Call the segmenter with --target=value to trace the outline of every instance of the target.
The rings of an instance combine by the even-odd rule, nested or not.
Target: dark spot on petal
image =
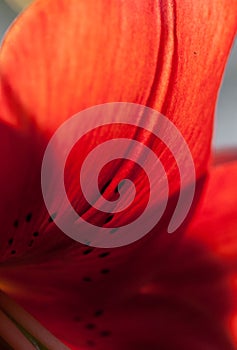
[[[16,254],[16,250],[12,250],[11,253],[12,255]]]
[[[104,311],[101,309],[99,309],[95,311],[94,315],[95,317],[99,317],[99,316],[103,315]]]
[[[197,52],[196,51],[193,52],[195,56],[196,54],[197,56]]]
[[[27,221],[25,222],[30,222],[32,218],[32,213],[28,213],[25,219]]]
[[[114,215],[111,215],[107,217],[105,221],[105,224],[109,222],[113,219]]]
[[[11,245],[13,244],[14,240],[15,239],[11,238],[8,240],[8,244]]]
[[[87,282],[91,282],[93,280],[89,277],[87,276],[83,278],[83,281]]]
[[[100,256],[98,257],[102,258],[106,257],[111,253],[109,252],[104,252],[98,255]]]
[[[107,274],[111,271],[108,269],[102,269],[101,272],[103,274]]]
[[[111,335],[111,331],[105,330],[103,331],[101,331],[100,334],[102,337],[107,337]]]
[[[93,251],[93,249],[91,248],[89,249],[87,249],[84,251],[83,252],[84,255],[87,255]]]
[[[13,224],[13,225],[16,229],[19,225],[19,221],[17,220],[15,220]]]
[[[38,233],[37,231],[33,233],[34,238],[35,237],[38,237],[39,235],[39,231]]]
[[[96,325],[92,323],[90,323],[86,325],[86,327],[88,330],[92,330],[96,328]]]

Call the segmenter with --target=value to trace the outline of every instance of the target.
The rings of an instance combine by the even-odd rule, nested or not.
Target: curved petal
[[[20,16],[7,35],[1,50],[1,114],[4,119],[26,126],[31,118],[37,121],[37,125],[52,132],[68,117],[85,108],[96,104],[114,101],[123,101],[134,102],[150,106],[162,112],[175,123],[186,139],[193,154],[198,176],[205,170],[209,156],[210,141],[212,132],[212,119],[215,100],[226,59],[236,28],[236,19],[237,1],[209,1],[167,0],[156,3],[152,1],[129,1],[116,3],[96,1],[37,0]]]
[[[213,128],[213,117],[216,99],[226,59],[233,39],[237,30],[237,20],[235,15],[237,8],[237,0],[227,2],[222,0],[204,1],[177,0],[168,2],[167,8],[173,12],[173,29],[170,25],[171,19],[167,20],[169,30],[163,32],[163,40],[170,43],[158,57],[157,71],[151,95],[151,102],[156,109],[160,110],[173,121],[186,139],[193,155],[198,177],[209,159],[210,147]],[[162,55],[168,53],[168,58]],[[159,64],[161,59],[163,65]],[[162,88],[165,83],[165,89]]]
[[[114,3],[99,1],[93,1],[37,0],[18,19],[11,29],[6,37],[1,50],[1,64],[3,99],[6,108],[3,117],[9,119],[15,123],[33,117],[42,128],[53,130],[67,118],[87,107],[104,102],[121,100],[145,103],[154,77],[156,65],[156,55],[160,28],[159,21],[159,10],[152,1],[142,1],[138,3],[131,1]],[[16,104],[17,102],[29,112],[27,116]],[[13,116],[13,107],[17,107],[17,114]],[[9,99],[12,95],[14,103],[9,105]],[[138,31],[138,26],[144,30]]]
[[[148,346],[152,349],[163,348],[192,349],[235,350],[235,341],[233,336],[236,294],[234,287],[236,265],[236,242],[237,222],[236,217],[237,193],[236,183],[237,163],[215,168],[211,173],[205,194],[192,222],[182,239],[170,249],[163,251],[154,241],[129,254],[129,258],[118,266],[113,258],[113,252],[98,253],[98,250],[88,248],[79,255],[74,250],[57,257],[53,262],[45,260],[39,264],[30,263],[18,267],[4,266],[1,273],[6,282],[6,290],[26,307],[39,320],[73,349],[85,348],[89,349],[93,346],[97,349],[143,349]],[[11,281],[14,281],[15,291],[11,285]],[[174,236],[167,235],[167,240]]]
[[[21,257],[32,253],[37,246],[39,255],[45,251],[44,244],[50,241],[48,233],[51,228],[42,199],[40,184],[40,164],[48,137],[62,121],[83,108],[102,102],[118,100],[132,101],[145,104],[149,94],[156,68],[156,55],[160,28],[159,9],[151,2],[144,1],[137,3],[130,1],[116,4],[90,1],[39,0],[34,2],[17,20],[9,32],[1,49],[0,62],[1,81],[0,90],[1,118],[29,135],[30,143],[39,141],[40,152],[36,155],[37,169],[29,162],[27,167],[30,180],[19,185],[20,195],[15,187],[10,200],[16,204],[16,213],[13,214],[8,203],[10,196],[4,202],[4,211],[11,214],[6,230],[2,248],[8,259],[12,252],[14,256]],[[58,246],[58,238],[54,228],[51,241],[54,246]],[[2,182],[5,187],[8,172],[4,170]],[[11,226],[15,223],[24,222],[17,231]],[[93,147],[98,141],[98,136],[89,139]],[[23,188],[25,193],[23,202],[20,201]],[[137,31],[138,23],[145,30]],[[18,150],[12,155],[18,159]],[[112,173],[109,179],[105,179],[103,186],[111,179]],[[86,153],[87,142],[82,146]],[[16,239],[11,238],[13,229]],[[66,22],[69,30],[64,30]],[[26,160],[30,160],[25,152]],[[65,236],[67,246],[69,241]],[[135,129],[131,136],[136,133]]]
[[[30,134],[19,130],[15,127],[1,121],[0,124],[0,139],[1,151],[0,155],[1,171],[0,191],[1,195],[0,210],[1,223],[0,246],[0,263],[10,260],[17,260],[28,257],[37,256],[40,260],[42,255],[56,246],[58,247],[72,244],[71,240],[54,227],[54,239],[49,239],[47,234],[52,225],[51,220],[43,202],[40,184],[40,172],[42,155],[43,139],[42,135],[40,139],[36,130],[32,128]]]
[[[192,222],[188,229],[188,234],[189,236],[199,240],[212,249],[212,253],[217,254],[218,257],[221,258],[223,263],[227,264],[235,261],[237,244],[237,240],[235,236],[237,231],[237,219],[236,215],[237,193],[236,179],[237,169],[237,164],[235,160],[233,162],[220,165],[214,168],[210,175],[209,183],[205,192],[202,197],[196,213],[193,218]]]
[[[215,64],[217,82],[208,90],[207,99],[203,93],[197,113],[192,110],[192,96],[186,99],[182,98],[195,72],[190,67],[194,65],[189,54],[190,43],[184,37],[186,32],[182,31],[184,15],[195,13],[194,1],[191,5],[186,4],[188,13],[180,2],[176,8],[170,1],[157,8],[165,12],[163,16],[155,15],[149,3],[137,5],[126,1],[123,17],[117,16],[117,8],[106,8],[105,25],[92,27],[88,17],[95,12],[98,16],[93,23],[100,23],[104,8],[99,1],[96,8],[89,3],[77,2],[71,7],[67,1],[36,1],[15,25],[10,32],[1,51],[1,117],[16,125],[31,130],[31,119],[42,130],[52,132],[63,120],[86,106],[115,99],[138,102],[162,108],[186,136],[193,153],[199,175],[204,171],[207,159],[210,134],[202,130],[199,121],[213,111],[213,105],[208,103],[215,97],[217,87],[235,26],[235,20],[232,13],[219,0],[217,9],[206,4],[207,11],[203,11],[203,7],[197,12],[201,17],[201,22],[214,38],[213,52],[223,45],[223,53]],[[113,318],[114,297],[109,301],[108,291],[111,284],[120,292],[113,295],[121,301],[121,305],[126,305],[129,290],[131,297],[138,294],[138,289],[144,281],[138,274],[147,266],[140,257],[141,245],[139,251],[131,253],[119,267],[116,262],[116,258],[109,261],[116,274],[110,276],[110,268],[104,265],[104,258],[108,257],[110,252],[87,249],[79,245],[69,253],[70,245],[66,245],[67,249],[58,250],[54,256],[46,255],[39,256],[44,250],[44,242],[48,241],[46,232],[51,232],[51,237],[58,243],[57,237],[53,234],[55,228],[49,229],[45,214],[41,212],[36,222],[31,220],[32,215],[26,215],[26,222],[33,222],[33,226],[26,230],[32,234],[39,220],[43,233],[43,237],[37,257],[38,264],[28,260],[17,267],[12,264],[3,265],[2,281],[4,289],[26,305],[30,311],[56,333],[60,330],[68,342],[78,342],[78,346],[84,346],[86,341],[90,341],[86,346],[91,346],[93,340],[88,339],[86,332],[94,328],[91,324],[91,319],[101,313],[97,305],[107,306],[110,314],[109,323]],[[159,26],[152,31],[150,23],[161,23],[165,29],[161,47],[167,43],[161,52],[172,53],[170,45],[180,49],[179,53],[180,61],[175,67],[181,67],[181,88],[177,77],[170,70],[173,53],[165,63],[163,56],[157,62],[154,53],[159,49],[151,44],[159,35]],[[138,6],[138,19],[144,21],[144,28],[149,27],[149,41],[143,32],[134,31],[133,25],[127,25],[136,21],[133,6]],[[103,28],[111,28],[110,19],[116,28],[122,28],[125,42],[120,41],[120,35],[109,35],[111,45],[105,45],[108,32]],[[175,113],[181,95],[182,103],[193,112],[191,119],[184,113],[184,119],[180,117],[180,109]],[[207,71],[204,70],[204,80],[197,79],[190,91],[195,91],[198,95],[207,79]],[[205,61],[209,68],[214,67],[214,57],[200,56],[197,64],[203,68]],[[115,78],[111,66],[115,49],[123,47],[115,68]],[[168,30],[169,25],[176,21],[180,21],[176,34],[179,40],[173,40],[174,25]],[[143,59],[138,75],[134,68],[138,53]],[[167,82],[167,75],[177,78],[171,80],[180,95],[176,95]],[[190,21],[188,28],[198,34],[199,23],[197,18],[193,26]],[[61,21],[69,18],[70,29],[65,34]],[[104,339],[109,335],[109,329],[101,328],[98,335]],[[85,50],[75,44],[78,36],[84,38]],[[194,131],[197,125],[201,134],[200,145],[197,144]],[[108,55],[93,55],[102,47],[108,48]],[[78,326],[80,309],[87,323]],[[160,61],[162,69],[154,75],[161,78],[153,80],[155,69]],[[82,25],[78,26],[77,9],[85,15],[81,17]],[[223,31],[225,17],[220,10],[229,15],[228,24]],[[28,42],[34,30],[34,45],[30,49]],[[48,307],[47,320],[41,306],[43,302]],[[215,34],[217,22],[224,37]],[[140,267],[134,275],[136,259],[140,259]],[[127,58],[127,50],[135,40],[132,52]],[[155,270],[151,269],[146,280],[152,279]],[[125,275],[125,283],[123,274],[128,262],[131,266]],[[20,55],[17,49],[19,43],[25,55]],[[224,347],[228,342],[224,336],[220,343]],[[65,89],[65,94],[60,98],[61,84]],[[23,64],[25,57],[29,58],[30,65]],[[24,289],[30,284],[31,296]],[[71,55],[72,46],[77,58],[80,55],[80,60]],[[91,284],[94,280],[96,287],[92,291]],[[155,84],[164,81],[160,89]],[[153,97],[156,91],[160,91],[159,97]],[[189,47],[182,51],[182,43]],[[111,74],[116,83],[111,85]],[[133,280],[135,285],[127,284],[129,280]],[[42,39],[43,27],[47,32]],[[51,58],[55,56],[55,63],[51,64]],[[126,82],[130,83],[129,88],[124,88]],[[101,89],[101,79],[106,86]],[[91,36],[93,40],[87,40],[87,34]],[[78,328],[82,335],[78,340]],[[98,27],[103,31],[98,36]],[[91,52],[91,57],[87,57],[86,52]],[[80,85],[75,78],[80,76]],[[142,16],[144,12],[148,13],[148,17]],[[37,200],[37,205],[41,206],[42,202]],[[88,253],[91,258],[88,266]],[[207,50],[209,42],[203,47]],[[62,289],[62,284],[69,289]],[[66,56],[60,56],[62,51]],[[109,57],[107,62],[104,56]],[[121,18],[126,20],[118,22]],[[177,120],[172,118],[177,115]],[[78,261],[79,253],[80,269]]]
[[[237,162],[232,162],[217,166],[210,176],[209,183],[206,192],[189,228],[188,227],[187,237],[190,238],[206,247],[209,257],[214,256],[221,266],[225,274],[229,289],[229,300],[230,308],[229,312],[226,316],[226,322],[229,326],[229,330],[234,338],[236,345],[237,343],[237,291],[236,287],[237,249],[237,218],[236,214],[237,202],[237,188],[236,184],[237,170]],[[219,304],[223,304],[224,300],[220,299]]]
[[[146,1],[137,3],[131,1],[114,4],[107,3],[105,12],[104,2],[85,2],[58,0],[37,0],[18,19],[10,30],[1,49],[0,62],[1,80],[0,93],[1,117],[26,131],[32,139],[39,140],[41,152],[36,156],[40,165],[46,143],[42,138],[46,140],[60,123],[76,112],[91,105],[114,100],[142,103],[160,109],[176,124],[188,142],[193,155],[198,180],[205,171],[209,154],[209,144],[211,132],[211,117],[218,85],[235,28],[234,12],[236,0],[227,6],[220,0],[213,7],[211,2],[207,3],[165,1],[158,4]],[[27,183],[28,196],[24,196],[24,205],[20,204],[22,212],[17,220],[25,220],[29,206],[36,202],[37,224],[27,228],[28,235],[23,231],[29,245],[33,244],[30,238],[34,229],[46,231],[48,223],[40,194],[39,172],[29,171],[34,178]],[[171,159],[170,152],[160,140],[154,141],[150,134],[136,129],[125,129],[125,134],[152,147],[160,157],[169,176],[170,194],[174,194],[179,188],[179,179],[175,159]],[[119,175],[111,182],[114,172],[108,167],[102,188],[109,181],[108,192],[112,193],[119,181]],[[83,145],[83,153],[104,139],[104,135],[93,134]],[[199,47],[202,43],[202,52],[190,50],[193,45]],[[146,198],[147,193],[143,187],[139,198]],[[215,79],[208,85],[208,74],[214,75]],[[136,207],[130,218],[138,215],[140,209]],[[72,199],[77,200],[74,185],[72,191]],[[116,135],[117,130],[110,130],[111,138]],[[205,83],[208,87],[204,93],[200,93]],[[216,53],[221,47],[221,54],[216,60]],[[121,173],[126,173],[126,166],[122,166]],[[194,106],[194,96],[200,98]],[[208,46],[212,37],[212,51]],[[134,174],[134,167],[130,165],[130,172]],[[207,128],[202,128],[204,117]],[[188,91],[192,92],[187,97],[183,95]],[[6,206],[5,211],[11,212],[11,208]],[[32,135],[32,128],[39,131]],[[87,215],[94,217],[94,210]],[[17,197],[11,200],[18,204]],[[170,211],[174,210],[174,205],[170,205]],[[65,21],[69,29],[65,31]],[[70,178],[73,169],[68,173]]]
[[[27,246],[29,241],[25,240],[26,222],[26,218],[31,211],[35,198],[32,194],[31,189],[35,187],[40,169],[38,159],[39,149],[37,144],[33,138],[29,138],[27,134],[18,130],[10,125],[0,121],[0,128],[1,152],[0,156],[1,168],[0,194],[1,193],[0,213],[1,221],[1,243],[0,248],[1,254],[1,261],[16,254],[16,250],[14,240],[18,233],[18,249],[25,244]],[[39,197],[39,192],[35,191],[36,197]],[[21,229],[21,234],[19,234],[19,224]],[[30,240],[33,232],[32,232],[28,238]],[[23,216],[22,217],[19,223],[19,216]],[[26,201],[26,196],[29,201]]]

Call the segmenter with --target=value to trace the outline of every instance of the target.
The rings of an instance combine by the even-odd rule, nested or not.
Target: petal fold
[[[128,349],[134,348],[143,349],[146,345],[151,349],[163,348],[168,350],[173,348],[182,349],[192,348],[196,350],[203,349],[234,350],[236,343],[235,317],[236,303],[236,238],[237,226],[236,213],[237,195],[235,186],[237,170],[237,163],[216,167],[210,174],[207,187],[192,222],[181,240],[175,241],[174,245],[165,250],[159,247],[160,241],[144,241],[143,246],[136,250],[130,251],[126,259],[118,265],[116,250],[102,252],[98,249],[74,250],[37,264],[31,263],[17,267],[5,266],[1,273],[9,288],[8,292],[20,302],[53,333],[64,341],[72,349],[82,348],[89,349],[93,345],[99,349],[123,348]],[[165,234],[164,240],[175,239],[174,235]],[[47,305],[46,309],[42,310],[41,304]]]
[[[209,158],[215,102],[226,59],[237,27],[236,19],[237,1],[190,1],[186,0],[144,1],[130,1],[116,3],[96,1],[37,0],[20,16],[8,33],[2,46],[0,60],[1,82],[1,117],[15,124],[27,127],[33,118],[39,127],[52,133],[67,118],[87,107],[106,102],[117,101],[134,102],[152,107],[166,115],[179,128],[189,145],[194,158],[198,176],[205,171]]]

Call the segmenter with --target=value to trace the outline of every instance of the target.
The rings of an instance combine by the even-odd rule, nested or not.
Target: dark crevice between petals
[[[110,215],[106,218],[105,223],[106,224],[112,221],[112,220],[114,216],[115,215]]]
[[[51,215],[48,220],[49,223],[52,223],[55,219],[57,215],[57,213],[55,213]]]
[[[46,347],[39,341],[33,336],[23,327],[11,317],[8,314],[9,319],[14,323],[21,332],[28,340],[34,347],[37,350],[50,350],[50,349]]]
[[[10,347],[17,342],[15,341],[19,339],[16,349],[22,350],[23,348],[22,340],[25,343],[26,349],[49,350],[70,350],[50,333],[37,321],[29,314],[5,294],[0,291],[0,321],[6,324],[7,322],[8,327],[4,327],[4,324],[0,325],[0,340],[3,339],[7,344],[10,343]],[[12,332],[10,340],[9,337],[9,326]]]
[[[14,350],[10,345],[6,343],[2,337],[0,335],[0,349],[3,350]]]
[[[100,193],[101,191],[102,196],[103,195],[109,186],[111,184],[112,180],[108,180],[102,187]]]

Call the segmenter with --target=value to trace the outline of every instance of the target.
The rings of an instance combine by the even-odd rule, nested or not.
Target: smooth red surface
[[[198,176],[205,170],[209,156],[214,106],[226,58],[237,27],[235,14],[237,7],[237,0],[191,1],[187,0],[173,1],[128,1],[124,2],[61,0],[38,0],[23,13],[10,30],[3,43],[0,58],[1,80],[1,114],[2,118],[27,129],[32,119],[42,129],[52,131],[65,120],[86,107],[101,103],[117,101],[133,102],[147,105],[156,109],[172,120],[186,138],[194,158]]]
[[[51,135],[62,122],[80,110],[96,104],[114,101],[125,101],[139,103],[155,108],[167,116],[181,131],[191,150],[196,168],[198,185],[195,206],[201,193],[201,188],[208,173],[215,101],[226,60],[236,29],[237,0],[189,1],[113,1],[37,0],[21,15],[7,34],[0,53],[0,84],[1,183],[1,241],[0,288],[18,301],[52,332],[74,349],[143,349],[222,350],[235,349],[234,340],[236,336],[235,305],[235,269],[236,197],[236,164],[212,170],[207,191],[187,231],[184,224],[181,231],[170,236],[166,232],[166,227],[175,204],[176,191],[179,185],[176,166],[169,152],[161,142],[153,140],[148,133],[137,130],[126,129],[125,133],[151,147],[160,157],[168,174],[172,197],[165,217],[160,226],[142,240],[127,247],[111,250],[91,249],[69,239],[50,221],[40,192],[40,169],[43,152]],[[112,193],[117,179],[128,170],[125,166],[114,174],[114,180],[107,187],[108,196]],[[104,140],[105,134],[90,134],[90,148]],[[139,178],[134,178],[140,188],[141,206],[147,195],[146,187],[139,185]],[[72,200],[78,204],[74,186],[68,187]],[[112,178],[109,166],[103,178],[104,184]],[[140,204],[129,213],[131,220],[139,213]],[[89,149],[87,139],[81,153],[76,153],[72,161]],[[112,137],[119,131],[110,129],[106,134]],[[92,218],[95,212],[86,210],[84,214]],[[73,165],[68,171],[69,179],[74,170]],[[105,218],[99,217],[103,226]]]

